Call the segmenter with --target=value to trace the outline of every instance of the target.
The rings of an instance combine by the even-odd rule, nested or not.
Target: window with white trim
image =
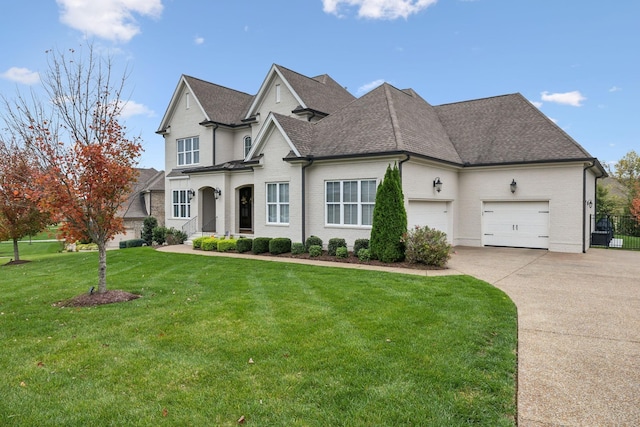
[[[172,210],[174,218],[190,218],[190,199],[189,190],[172,190]]]
[[[267,183],[267,224],[289,224],[289,183]]]
[[[252,142],[251,136],[245,136],[243,142],[244,140],[244,156],[245,158],[248,154],[251,148]]]
[[[372,226],[373,210],[375,204],[376,186],[376,179],[372,180],[327,181],[325,197],[326,205],[326,224],[331,225]]]
[[[191,138],[177,139],[177,162],[178,166],[190,165],[199,163],[199,137],[189,137]]]

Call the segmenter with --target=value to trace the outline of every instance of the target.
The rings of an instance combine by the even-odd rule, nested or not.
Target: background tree
[[[631,150],[615,164],[614,169],[615,167],[614,176],[626,189],[627,191],[629,206],[635,194],[637,184],[640,184],[640,158],[635,150]]]
[[[32,95],[31,103],[20,96],[13,103],[5,100],[6,118],[14,134],[19,135],[36,151],[41,171],[34,191],[39,198],[41,206],[64,217],[60,230],[64,238],[71,242],[88,237],[97,244],[99,253],[98,292],[106,293],[107,242],[123,230],[123,219],[117,216],[118,208],[124,203],[136,177],[136,165],[142,149],[138,139],[128,139],[118,120],[125,104],[121,97],[126,79],[126,73],[114,83],[111,76],[113,65],[110,58],[97,57],[90,45],[86,56],[71,50],[67,53],[49,50],[48,68],[42,80],[47,99],[45,104]]]
[[[598,209],[597,213],[599,218],[607,215],[623,215],[626,204],[626,198],[624,198],[619,195],[613,194],[609,187],[600,182],[598,182],[596,189],[597,209]]]
[[[383,180],[378,187],[376,195],[376,200],[373,213],[373,221],[369,248],[373,258],[386,262],[395,262],[404,260],[404,245],[402,241],[403,234],[407,232],[407,215],[404,205],[404,201],[399,170],[396,164],[392,169],[389,164]]]
[[[43,230],[50,223],[51,216],[47,213],[40,210],[37,199],[29,197],[37,176],[37,165],[32,151],[14,141],[7,142],[1,139],[0,144],[0,240],[13,240],[14,261],[20,261],[19,248],[18,242],[21,238],[34,235]]]

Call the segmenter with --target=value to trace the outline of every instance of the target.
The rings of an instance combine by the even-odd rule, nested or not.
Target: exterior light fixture
[[[594,207],[593,206],[593,202],[591,199],[586,201],[586,205],[590,208]]]
[[[512,179],[512,181],[510,185],[510,189],[512,193],[516,193],[515,192],[517,188],[517,184],[515,180],[516,179]]]
[[[433,186],[439,194],[440,191],[441,192],[443,183],[441,182],[439,177],[436,177],[434,181],[433,182]]]
[[[195,191],[193,189],[189,189],[188,192],[188,198],[190,202],[195,196]]]
[[[221,194],[221,189],[217,187],[213,189],[214,197],[216,200],[220,198]]]

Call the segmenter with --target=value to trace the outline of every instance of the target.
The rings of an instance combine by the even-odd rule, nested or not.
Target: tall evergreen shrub
[[[158,222],[156,218],[152,216],[149,216],[144,219],[143,223],[143,227],[141,235],[141,238],[145,241],[147,245],[151,245],[153,241],[153,229],[158,226]]]
[[[384,262],[395,262],[402,261],[405,255],[404,244],[402,240],[403,234],[407,232],[407,217],[398,166],[395,163],[392,169],[390,164],[386,171],[384,179],[378,187],[373,214],[373,221],[369,246],[371,257]]]

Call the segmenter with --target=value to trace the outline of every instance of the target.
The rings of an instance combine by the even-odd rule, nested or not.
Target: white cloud
[[[204,43],[205,39],[203,37],[197,36],[196,38],[195,36],[194,43],[197,45],[202,45]]]
[[[614,86],[609,89],[609,92],[615,92],[623,90],[620,87]]]
[[[436,3],[438,0],[322,0],[323,4],[323,11],[340,17],[345,16],[340,12],[343,8],[356,7],[358,10],[358,16],[362,18],[379,19],[386,19],[393,20],[401,17],[406,19],[411,15],[421,11]]]
[[[0,75],[2,77],[9,80],[20,83],[28,85],[32,85],[40,82],[40,77],[38,72],[32,71],[26,68],[15,67],[11,67],[5,72]]]
[[[128,42],[136,35],[140,33],[140,28],[133,15],[134,14],[156,18],[161,15],[163,9],[162,0],[56,0],[61,10],[60,17],[61,22],[88,35],[119,42]]]
[[[144,105],[131,100],[123,103],[122,108],[120,116],[125,119],[134,116],[139,115],[143,115],[147,117],[155,117],[155,112]]]
[[[533,105],[539,109],[542,107],[543,103],[538,101],[530,101]]]
[[[559,104],[574,106],[578,107],[582,106],[582,102],[588,99],[582,95],[579,91],[575,91],[562,93],[550,93],[545,91],[541,93],[541,97],[542,101],[558,103]]]
[[[357,90],[357,95],[361,95],[368,92],[373,89],[376,88],[381,85],[386,81],[382,79],[378,79],[360,86]]]

